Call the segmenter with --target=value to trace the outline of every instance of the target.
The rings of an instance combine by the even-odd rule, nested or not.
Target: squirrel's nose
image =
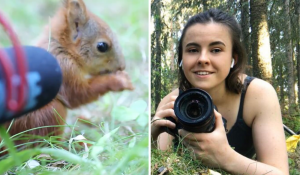
[[[125,69],[125,63],[124,65],[120,65],[118,69],[119,70],[121,71]]]

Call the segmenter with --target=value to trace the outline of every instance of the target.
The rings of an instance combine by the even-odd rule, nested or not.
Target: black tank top
[[[252,128],[251,128],[244,122],[243,117],[243,110],[245,95],[248,87],[251,82],[254,78],[254,77],[247,76],[244,81],[244,86],[242,90],[239,109],[237,119],[235,123],[231,129],[227,134],[227,138],[230,145],[234,150],[243,155],[249,158],[252,158],[255,153],[252,136]]]

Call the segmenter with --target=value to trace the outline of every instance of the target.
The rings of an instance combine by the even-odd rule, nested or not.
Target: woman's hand
[[[156,111],[156,113],[151,122],[151,135],[153,140],[157,140],[158,135],[160,135],[163,131],[164,133],[163,127],[170,127],[168,128],[174,129],[176,126],[176,124],[170,121],[165,119],[167,117],[171,117],[175,119],[176,122],[177,120],[177,119],[174,112],[174,104],[177,97],[178,96],[171,95],[170,96],[166,96],[160,103]]]
[[[214,131],[210,133],[191,133],[186,131],[182,129],[179,130],[179,133],[183,139],[183,142],[186,147],[191,151],[193,158],[195,158],[202,161],[205,165],[207,165],[211,167],[215,167],[222,168],[222,164],[228,160],[228,157],[233,150],[230,146],[228,142],[225,129],[223,123],[221,114],[219,113],[215,110],[214,113],[216,118]]]

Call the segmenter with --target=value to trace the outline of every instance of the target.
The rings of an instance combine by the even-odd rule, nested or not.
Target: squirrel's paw
[[[123,71],[118,71],[112,76],[115,76],[116,80],[117,80],[116,83],[112,84],[111,89],[111,90],[116,91],[129,90],[133,90],[134,88],[131,81],[129,76],[127,72]]]
[[[99,75],[88,80],[91,82],[89,82],[91,89],[91,91],[97,92],[98,94],[102,95],[110,91],[114,91],[133,90],[134,88],[127,73],[124,71],[117,71],[119,72],[109,74],[101,75]]]

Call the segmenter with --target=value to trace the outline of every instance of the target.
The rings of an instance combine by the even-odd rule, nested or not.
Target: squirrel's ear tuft
[[[68,15],[68,20],[70,23],[74,23],[76,22],[80,24],[85,24],[87,20],[87,14],[86,7],[83,1],[81,0],[69,0],[67,5]]]
[[[67,4],[68,0],[62,0],[63,7],[67,8]]]
[[[66,4],[67,12],[67,18],[70,30],[71,30],[73,40],[76,40],[77,38],[80,34],[82,26],[88,21],[88,17],[86,7],[83,1],[81,0],[65,0]]]

